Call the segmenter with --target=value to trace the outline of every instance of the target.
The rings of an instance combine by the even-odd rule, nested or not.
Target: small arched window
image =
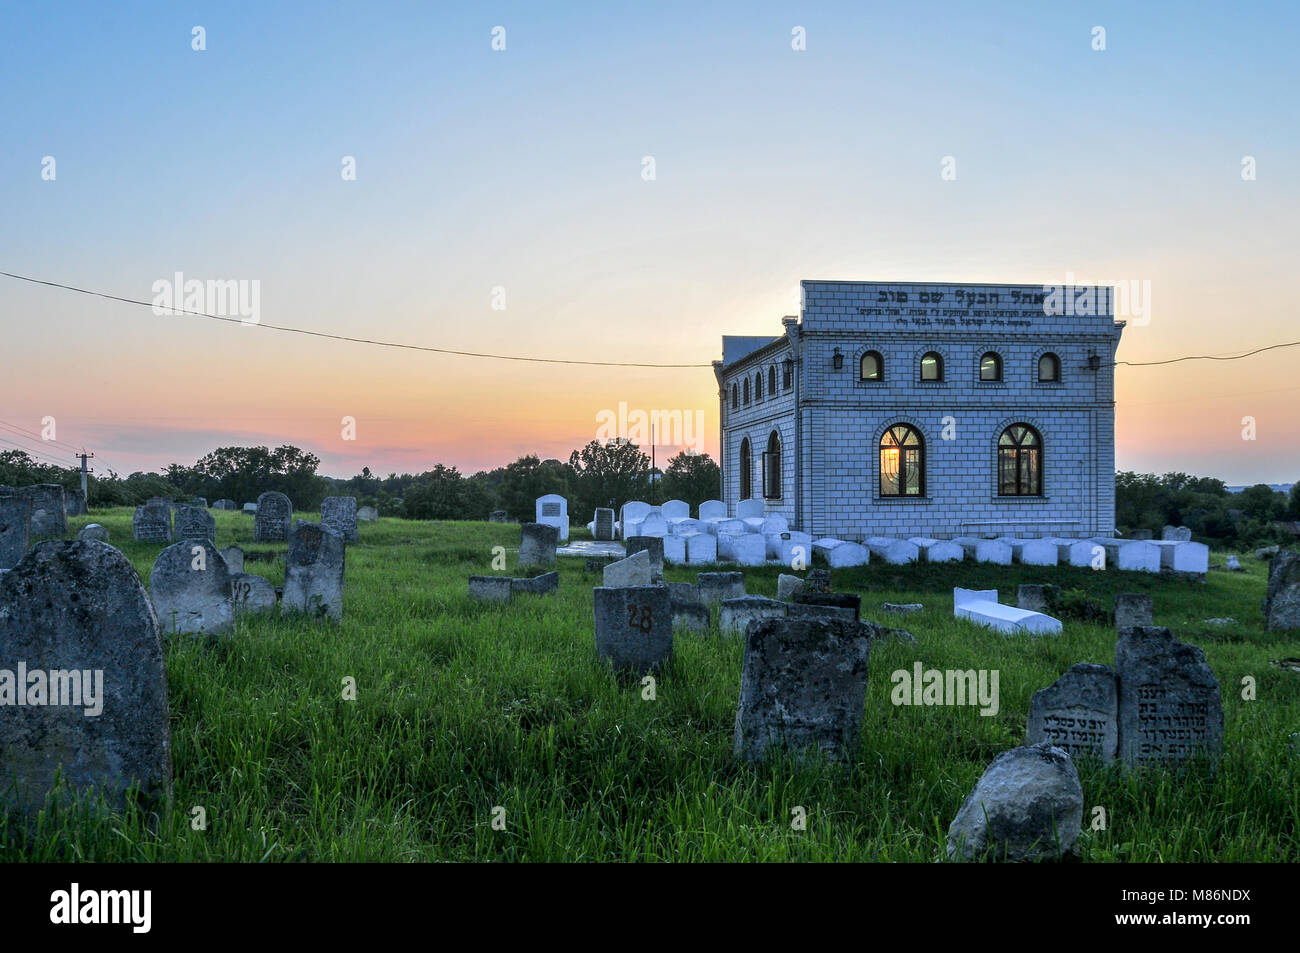
[[[769,366],[768,379],[768,393],[774,396],[777,392],[777,373],[775,365]]]
[[[781,499],[781,446],[779,434],[773,430],[767,443],[767,448],[763,455],[762,464],[763,494],[765,499]]]
[[[783,362],[782,375],[782,383],[783,389],[791,389],[793,381],[793,361],[788,358]]]
[[[751,471],[751,450],[749,438],[744,438],[741,443],[739,455],[740,487],[740,500],[749,500],[752,496]]]
[[[1043,382],[1059,382],[1061,378],[1061,366],[1059,357],[1053,353],[1045,353],[1039,357],[1038,366],[1038,381]]]
[[[996,352],[987,352],[980,359],[980,382],[997,382],[1002,380],[1002,360]]]
[[[1002,496],[1042,496],[1042,442],[1039,433],[1032,427],[1026,424],[1013,424],[1006,428],[1000,436],[998,446],[998,493]]]
[[[942,381],[944,377],[943,359],[941,355],[932,351],[922,356],[920,368],[920,380],[925,381]]]
[[[763,396],[763,376],[761,371],[755,374],[754,383],[754,390],[755,400],[761,400]]]
[[[737,384],[733,382],[731,390],[731,405],[734,410],[739,406],[739,390]]]
[[[743,401],[747,406],[750,402],[751,397],[750,392],[750,380],[746,377],[743,382]]]
[[[919,432],[907,424],[898,424],[887,429],[881,438],[879,446],[879,473],[880,495],[886,497],[923,496],[925,491],[924,466],[924,442]]]
[[[864,381],[884,381],[884,364],[882,355],[876,351],[867,351],[862,357],[860,363],[860,379]]]

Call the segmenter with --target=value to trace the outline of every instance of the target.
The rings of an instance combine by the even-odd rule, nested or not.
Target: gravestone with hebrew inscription
[[[273,611],[276,605],[277,599],[275,588],[269,581],[258,575],[240,571],[231,574],[231,586],[232,602],[235,614],[264,613]]]
[[[618,671],[633,674],[644,674],[659,668],[671,659],[673,651],[673,615],[671,597],[665,586],[630,586],[616,588],[596,587],[593,591],[596,651]]]
[[[1272,557],[1263,609],[1266,625],[1271,631],[1300,631],[1300,553],[1293,550],[1281,550]]]
[[[191,505],[182,505],[177,507],[174,521],[174,535],[177,540],[199,538],[215,541],[216,530],[214,518],[206,509]]]
[[[526,523],[521,525],[521,540],[518,561],[519,567],[538,566],[550,567],[555,565],[558,539],[558,530],[555,526],[538,523]]]
[[[1117,593],[1115,597],[1114,614],[1116,628],[1121,631],[1140,626],[1153,626],[1153,602],[1150,593]]]
[[[321,522],[338,532],[346,542],[353,543],[358,541],[357,515],[358,509],[355,497],[326,497],[321,504]]]
[[[1218,681],[1199,647],[1176,641],[1169,629],[1158,627],[1137,627],[1120,632],[1115,651],[1115,672],[1118,683],[1118,754],[1122,761],[1132,765],[1154,765],[1180,763],[1201,753],[1215,760],[1221,752],[1224,732],[1223,710]]]
[[[535,522],[553,526],[557,529],[559,541],[567,541],[569,537],[569,520],[566,497],[556,494],[549,494],[535,499]]]
[[[593,535],[596,540],[605,541],[612,541],[614,537],[614,510],[610,508],[596,508],[594,514]]]
[[[102,794],[115,809],[123,806],[129,789],[138,785],[146,809],[164,808],[173,786],[166,670],[157,619],[143,583],[125,554],[103,542],[80,541],[46,541],[35,546],[14,569],[0,575],[0,667],[16,669],[10,689],[24,692],[26,704],[0,708],[0,803],[9,802],[33,818],[59,782],[68,794]]]
[[[171,542],[173,538],[172,515],[171,508],[164,502],[149,502],[136,508],[133,517],[133,540],[143,542]]]
[[[336,623],[342,619],[346,543],[341,535],[324,525],[304,522],[295,527],[290,536],[281,606],[282,614],[301,613],[316,618],[327,618]]]
[[[6,494],[0,494],[0,570],[10,569],[20,561],[27,551],[30,539],[31,503],[29,497],[10,492]]]
[[[291,502],[285,494],[274,491],[268,491],[261,494],[258,499],[254,527],[254,542],[274,542],[287,540],[291,531],[293,511]]]
[[[1118,741],[1117,689],[1114,673],[1109,666],[1090,663],[1080,663],[1074,665],[1052,685],[1034,693],[1030,706],[1026,743],[1030,745],[1045,742],[1065,750],[1075,762],[1086,757],[1108,762],[1115,758]]]
[[[230,574],[224,559],[211,541],[205,538],[187,538],[164,548],[156,558],[150,577],[150,593],[161,630],[165,632],[212,635],[222,634],[230,629],[234,620]]]

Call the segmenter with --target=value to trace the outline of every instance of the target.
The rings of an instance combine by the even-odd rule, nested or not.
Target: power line
[[[590,361],[517,356],[458,350],[361,338],[258,322],[250,326],[291,333],[376,346],[468,357],[524,362],[609,367],[679,368],[711,368],[712,364],[620,362]],[[0,271],[1,275],[24,281],[77,292],[106,299],[153,308],[153,303],[12,273]],[[185,314],[249,326],[243,319],[184,309],[168,308],[168,312]]]
[[[0,427],[11,432],[54,445],[58,449],[62,449],[72,453],[78,453],[82,448],[57,439],[47,438],[5,421],[0,421]]]
[[[1193,360],[1203,360],[1226,361],[1238,360],[1271,350],[1300,346],[1300,341],[1276,344],[1259,348],[1242,354],[1222,356],[1206,355],[1187,356],[1159,361],[1141,362],[1117,361],[1115,365],[1140,366],[1153,366],[1170,364]]]
[[[0,437],[0,442],[6,443],[10,444],[38,463],[63,469],[72,469],[72,465],[59,463],[48,457],[20,444],[4,439],[6,438]]]

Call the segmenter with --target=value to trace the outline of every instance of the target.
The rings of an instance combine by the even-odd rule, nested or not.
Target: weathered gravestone
[[[837,619],[792,620],[775,618],[757,621],[748,627],[733,742],[736,756],[759,761],[775,746],[783,746],[798,758],[805,749],[817,749],[831,759],[838,758],[844,750],[855,748],[863,714],[871,639],[875,628],[869,624]]]
[[[231,546],[221,549],[220,553],[226,562],[228,568],[232,575],[244,572],[245,553],[240,546]]]
[[[361,521],[370,521],[368,522],[378,521],[379,517],[377,509],[372,506],[364,506],[359,508],[358,513],[358,519]]]
[[[1199,647],[1176,641],[1168,628],[1138,627],[1120,632],[1115,651],[1115,672],[1118,684],[1118,757],[1131,765],[1178,763],[1200,753],[1216,760],[1221,751],[1224,731],[1222,703],[1217,680]]]
[[[673,597],[671,601],[671,608],[674,628],[682,628],[698,634],[703,634],[708,631],[711,619],[711,614],[708,607],[697,601],[686,600]]]
[[[153,566],[150,578],[150,593],[161,630],[167,632],[216,635],[229,630],[234,620],[230,574],[224,559],[209,539],[191,538],[170,545],[160,552]]]
[[[231,574],[231,586],[232,602],[235,614],[272,612],[275,607],[277,599],[275,587],[267,580],[260,576],[239,571]]]
[[[257,503],[249,502],[243,505],[242,510],[242,514],[249,516],[256,516],[257,508]]]
[[[658,586],[612,588],[598,587],[593,589],[593,594],[596,648],[600,656],[608,660],[616,671],[633,674],[644,674],[660,667],[671,658],[673,651],[673,615],[670,596],[666,587]]]
[[[55,484],[40,484],[18,488],[17,494],[26,498],[31,502],[30,536],[34,540],[44,538],[65,536],[67,531],[64,488]]]
[[[555,564],[559,530],[554,526],[538,523],[523,523],[521,527],[521,539],[518,562],[519,567],[535,566],[551,566]]]
[[[123,806],[127,790],[136,785],[147,799],[170,797],[172,774],[166,670],[156,616],[142,582],[126,556],[111,546],[94,541],[51,541],[36,545],[14,569],[0,576],[0,666],[0,723],[0,796],[33,817],[60,779],[72,793],[99,792],[115,807]]]
[[[626,539],[625,544],[625,550],[628,557],[644,550],[649,553],[651,577],[654,582],[662,581],[663,577],[664,557],[664,539],[660,537],[642,536],[637,535]]]
[[[86,540],[94,540],[107,543],[111,541],[111,534],[105,527],[97,523],[91,523],[81,529],[77,534],[77,539]]]
[[[1114,612],[1116,630],[1123,631],[1137,626],[1153,626],[1153,604],[1151,595],[1146,593],[1117,593],[1115,597]]]
[[[1018,587],[1017,596],[1017,607],[1025,610],[1046,613],[1050,614],[1053,610],[1053,603],[1059,591],[1059,586],[1047,584],[1022,584]]]
[[[779,574],[777,578],[777,593],[776,598],[783,601],[788,601],[794,594],[802,591],[804,587],[804,580],[798,576],[787,574]]]
[[[471,599],[482,602],[504,603],[509,602],[512,594],[512,585],[514,580],[507,576],[472,575],[468,579],[468,593]]]
[[[210,541],[215,541],[216,530],[214,518],[206,509],[191,505],[182,505],[177,508],[174,520],[174,535],[177,540],[196,539],[206,539]]]
[[[947,832],[947,854],[950,859],[977,860],[989,857],[1011,863],[1058,859],[1077,851],[1077,841],[1082,823],[1083,795],[1077,771],[1066,751],[1045,743],[1005,750],[993,760],[963,804]]]
[[[860,619],[860,595],[853,593],[838,593],[815,591],[808,591],[806,586],[804,590],[792,596],[792,603],[812,607],[840,609],[845,611],[832,614],[837,615],[846,615],[854,619]]]
[[[744,635],[751,622],[775,618],[784,618],[787,613],[787,603],[766,597],[754,595],[748,595],[736,598],[724,600],[720,603],[719,622],[719,631],[725,635]]]
[[[1114,673],[1108,666],[1090,663],[1080,663],[1074,665],[1052,685],[1034,693],[1030,707],[1027,731],[1027,744],[1048,743],[1064,750],[1076,761],[1086,757],[1111,762],[1116,756],[1118,737],[1117,689]]]
[[[605,541],[612,541],[614,537],[614,510],[610,508],[596,508],[594,515],[594,530],[593,535],[596,540]]]
[[[0,570],[7,570],[16,565],[26,553],[30,539],[31,501],[28,497],[14,493],[10,495],[0,495]]]
[[[149,502],[136,508],[133,517],[133,537],[135,541],[150,542],[171,542],[173,538],[172,531],[172,512],[170,506],[163,502]]]
[[[496,523],[507,523],[509,520],[507,511],[503,510],[495,510],[490,513],[489,522]]]
[[[261,494],[258,499],[254,527],[254,542],[286,541],[289,537],[292,524],[292,504],[285,494],[274,491],[268,491]]]
[[[707,605],[717,607],[725,600],[744,597],[746,593],[744,574],[740,572],[697,573],[697,582],[699,586],[701,601]]]
[[[65,500],[65,512],[67,516],[87,515],[86,497],[84,493],[79,489],[64,489]]]
[[[557,570],[524,578],[511,578],[510,594],[542,595],[557,592],[559,576]]]
[[[1191,530],[1187,527],[1176,527],[1169,525],[1165,525],[1162,531],[1162,540],[1167,541],[1181,541],[1185,542],[1191,540]]]
[[[611,563],[603,567],[602,586],[609,588],[635,586],[648,586],[652,584],[651,560],[649,551],[643,550]]]
[[[218,510],[229,511],[237,510],[239,508],[235,501],[230,499],[220,499],[213,504],[213,508]]]
[[[346,544],[342,537],[330,528],[314,523],[300,523],[290,535],[281,608],[282,614],[301,613],[338,622],[342,615]]]
[[[321,523],[337,531],[346,542],[353,543],[358,542],[357,513],[357,500],[353,497],[326,497],[321,504]]]
[[[1300,553],[1290,550],[1281,550],[1272,559],[1263,610],[1268,629],[1275,631],[1291,631],[1300,630]]]

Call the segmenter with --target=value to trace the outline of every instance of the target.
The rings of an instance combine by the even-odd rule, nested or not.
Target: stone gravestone
[[[242,507],[242,514],[249,516],[255,516],[257,511],[257,503],[249,502]]]
[[[512,593],[513,578],[506,576],[471,575],[468,580],[468,592],[470,597],[477,601],[484,602],[509,603]]]
[[[67,516],[87,515],[87,510],[85,494],[79,489],[65,489],[65,512]]]
[[[611,563],[603,567],[602,585],[607,588],[630,587],[628,586],[644,587],[652,584],[652,569],[649,551],[643,550]]]
[[[554,526],[538,523],[526,523],[521,525],[521,539],[518,562],[518,567],[537,566],[555,566],[559,530]]]
[[[342,536],[328,527],[312,523],[300,523],[290,535],[281,608],[282,614],[305,613],[314,617],[325,617],[338,623],[342,617],[345,558],[345,543]]]
[[[133,537],[135,541],[154,542],[171,542],[173,537],[172,532],[172,509],[165,503],[150,502],[136,508],[133,517]]]
[[[239,508],[235,501],[230,499],[219,499],[213,504],[213,508],[218,510],[229,511],[237,510]]]
[[[248,613],[264,613],[274,610],[277,599],[275,588],[269,581],[260,576],[239,571],[231,574],[231,589],[233,609],[236,615]]]
[[[117,549],[97,541],[52,541],[38,544],[14,569],[0,576],[0,664],[18,668],[9,690],[25,692],[29,704],[4,707],[0,730],[0,801],[11,779],[19,782],[7,799],[33,818],[59,779],[74,793],[99,792],[116,808],[123,807],[127,790],[136,784],[147,799],[166,800],[171,794],[172,772],[166,670],[156,616],[146,590],[129,560]],[[42,704],[32,704],[37,672],[43,673]]]
[[[54,484],[41,484],[19,488],[16,492],[30,500],[31,508],[30,534],[33,539],[64,536],[67,532],[64,487]]]
[[[716,608],[725,600],[744,597],[746,593],[744,573],[740,572],[697,573],[697,582],[699,586],[701,602]]]
[[[174,535],[177,540],[194,539],[207,539],[211,541],[215,541],[216,530],[214,517],[205,509],[190,505],[182,505],[176,509]]]
[[[640,536],[633,536],[625,540],[625,551],[628,557],[642,551],[649,552],[651,576],[653,582],[660,582],[663,578],[664,556],[664,539],[660,537]]]
[[[1300,630],[1300,553],[1290,550],[1281,550],[1272,559],[1263,609],[1267,627],[1274,631],[1291,631]]]
[[[31,501],[28,497],[16,494],[0,496],[0,570],[7,570],[16,565],[26,553],[30,539]]]
[[[496,523],[508,523],[508,512],[504,510],[495,510],[490,513],[489,522]]]
[[[1017,607],[1026,610],[1051,614],[1054,600],[1059,593],[1059,586],[1047,584],[1022,584],[1018,586],[1017,597]]]
[[[233,574],[244,572],[244,552],[242,548],[238,546],[231,546],[222,549],[220,552],[227,565],[229,571]]]
[[[371,522],[378,521],[379,517],[378,510],[372,506],[364,506],[359,508],[358,513],[358,520]]]
[[[229,630],[234,620],[230,574],[225,561],[210,540],[203,538],[190,538],[170,545],[160,552],[153,566],[150,578],[150,592],[160,628],[164,632],[216,635]]]
[[[616,671],[640,675],[659,668],[673,656],[673,615],[669,591],[663,585],[615,588],[597,587],[593,589],[596,648],[600,656],[608,660]]]
[[[978,860],[990,856],[1001,861],[1026,862],[1055,859],[1077,852],[1077,840],[1082,824],[1083,794],[1077,771],[1066,751],[1045,743],[1005,750],[993,760],[959,810],[947,833],[947,855],[949,859]]]
[[[841,619],[772,619],[756,620],[747,630],[733,743],[736,756],[758,761],[779,744],[798,757],[807,749],[817,749],[832,760],[856,746],[863,715],[871,640],[875,626]]]
[[[567,508],[567,501],[564,497],[557,494],[549,494],[535,499],[535,521],[556,527],[558,531],[558,540],[567,541],[569,537],[569,518]]]
[[[1118,681],[1119,757],[1130,765],[1178,763],[1201,752],[1216,760],[1221,751],[1224,731],[1223,712],[1218,682],[1199,647],[1178,642],[1167,628],[1140,627],[1120,632],[1115,651],[1115,673]]]
[[[1167,524],[1162,531],[1162,541],[1180,541],[1185,542],[1191,540],[1191,530],[1187,527],[1175,527]]]
[[[97,523],[91,523],[81,529],[77,534],[76,539],[82,539],[95,540],[107,543],[111,541],[111,535],[108,529]]]
[[[353,543],[358,542],[357,513],[357,500],[353,497],[327,497],[321,503],[321,523],[337,531],[346,542]]]
[[[1118,735],[1117,689],[1114,673],[1108,666],[1090,663],[1080,663],[1074,665],[1051,686],[1034,693],[1029,710],[1027,744],[1047,743],[1062,749],[1075,761],[1088,757],[1111,762],[1117,753]]]
[[[1114,613],[1116,629],[1120,631],[1140,626],[1153,626],[1153,605],[1151,595],[1146,593],[1117,593],[1115,597]]]
[[[292,503],[285,494],[274,491],[268,491],[261,494],[258,499],[254,527],[254,542],[268,542],[283,541],[288,540],[292,525]]]
[[[596,508],[594,515],[594,539],[602,541],[612,541],[614,537],[614,510],[610,508]]]

